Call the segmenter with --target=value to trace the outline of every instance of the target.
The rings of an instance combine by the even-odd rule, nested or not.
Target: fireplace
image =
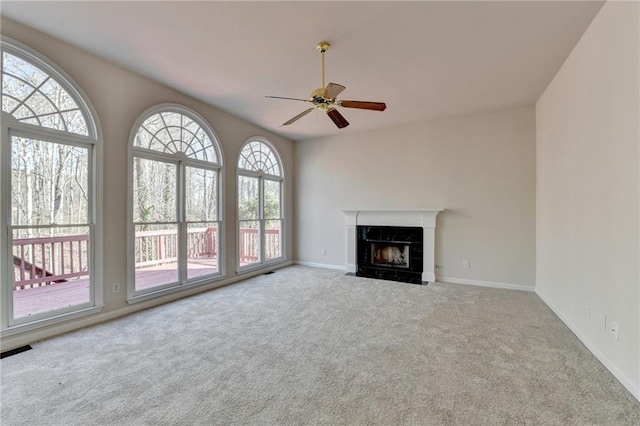
[[[366,277],[420,284],[422,283],[423,262],[423,229],[419,227],[385,226],[357,226],[357,267],[356,275]]]
[[[346,242],[346,251],[345,268],[348,273],[357,274],[361,272],[374,274],[374,278],[395,279],[403,278],[403,273],[412,273],[411,282],[434,282],[436,278],[435,273],[435,246],[436,216],[445,209],[419,209],[417,210],[343,210],[345,218]],[[369,240],[367,245],[357,242],[360,238],[360,228],[377,228],[379,233],[365,236],[364,240]],[[419,240],[412,236],[408,236],[401,232],[391,233],[389,228],[411,228],[418,230]],[[418,249],[418,241],[422,242],[421,253],[416,256],[412,256]],[[421,279],[417,280],[414,275],[419,275]],[[368,268],[362,272],[361,267]],[[408,249],[409,257],[405,256]],[[359,259],[360,255],[364,257]]]

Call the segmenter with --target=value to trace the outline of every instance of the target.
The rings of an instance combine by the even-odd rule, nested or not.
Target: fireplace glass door
[[[385,243],[377,242],[370,244],[371,248],[371,252],[370,261],[372,265],[377,266],[404,268],[409,268],[409,244],[393,243]]]

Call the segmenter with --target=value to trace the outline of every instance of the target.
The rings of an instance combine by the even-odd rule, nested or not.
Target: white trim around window
[[[237,220],[236,231],[236,271],[241,274],[264,268],[270,265],[276,265],[286,261],[286,220],[285,216],[286,206],[285,202],[286,184],[284,169],[280,156],[274,144],[264,136],[253,136],[245,141],[238,155],[236,180],[237,184],[236,197]],[[241,196],[242,177],[250,179],[257,179],[257,214],[253,217],[244,217]],[[278,193],[278,214],[273,214],[273,209],[266,205],[265,186],[270,182],[279,182]],[[267,230],[265,225],[269,222],[279,222],[277,237],[277,245],[278,255],[268,259],[266,255],[274,250],[267,247],[273,245],[276,237],[273,229]],[[247,244],[247,235],[250,229],[241,227],[242,222],[249,224],[257,225],[257,243],[253,244]],[[248,250],[254,250],[257,245],[257,251],[253,253],[244,253]]]
[[[160,104],[146,110],[135,123],[130,134],[128,162],[128,190],[127,299],[129,303],[139,302],[222,279],[226,273],[224,246],[225,236],[223,219],[224,193],[223,153],[217,136],[209,124],[196,112],[179,104]],[[146,162],[154,167],[172,167],[175,171],[175,180],[171,183],[175,188],[175,214],[166,211],[167,216],[150,214],[146,219],[140,217],[140,206],[134,206],[135,181],[134,168]],[[215,212],[212,217],[194,218],[189,209],[189,204],[196,196],[189,199],[187,186],[196,180],[194,173],[201,179],[215,185]],[[153,238],[166,244],[163,252],[142,259],[141,252],[154,246]],[[155,282],[143,282],[142,273],[164,269],[163,277]],[[209,248],[209,253],[215,253],[215,259],[202,251],[203,258],[201,263],[193,258],[201,255],[196,246]],[[136,226],[160,231],[142,231],[136,232]],[[204,268],[199,272],[195,270],[196,266]],[[193,149],[195,141],[198,147]]]
[[[86,95],[68,74],[41,54],[19,42],[3,36],[1,45],[3,57],[16,58],[31,71],[45,77],[72,103],[76,115],[84,129],[79,132],[67,131],[67,123],[60,130],[39,120],[26,120],[11,105],[16,105],[10,86],[3,88],[3,98],[7,95],[7,104],[3,104],[0,151],[0,171],[2,183],[0,190],[1,205],[0,222],[5,230],[0,237],[0,264],[8,276],[2,276],[2,315],[0,319],[2,337],[13,335],[100,312],[103,307],[103,261],[102,198],[97,196],[104,180],[101,161],[103,155],[102,132],[95,110]],[[64,306],[55,307],[50,310],[16,318],[14,310],[14,280],[13,231],[29,228],[53,231],[66,227],[87,227],[89,259],[84,259],[88,269],[89,294],[87,302]],[[42,225],[31,223],[12,223],[12,195],[11,191],[12,173],[12,146],[14,138],[22,138],[86,152],[86,190],[87,195],[86,220],[79,224],[67,223],[63,226],[54,223]],[[5,68],[3,59],[3,77],[14,78],[16,72],[23,72],[25,68]],[[64,120],[65,110],[52,101],[52,114]],[[37,87],[37,95],[46,100],[46,92]],[[34,91],[20,100],[24,105]],[[32,273],[35,265],[31,264]],[[64,248],[58,247],[60,253]]]

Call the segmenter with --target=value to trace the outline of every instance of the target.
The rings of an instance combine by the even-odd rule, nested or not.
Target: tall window
[[[2,270],[8,273],[2,276],[2,329],[92,308],[102,304],[102,292],[98,291],[94,275],[96,230],[95,179],[95,149],[98,138],[96,124],[88,103],[72,81],[47,60],[31,50],[16,43],[2,40],[2,131],[1,135],[2,201],[2,223],[6,230],[2,236]]]
[[[243,147],[238,158],[238,225],[239,269],[246,269],[283,259],[283,215],[282,200],[283,174],[281,164],[276,152],[268,140],[261,138],[251,138]]]
[[[220,181],[221,157],[218,142],[213,132],[196,113],[178,105],[163,105],[146,112],[136,125],[132,143],[132,196],[131,205],[134,234],[132,243],[134,286],[133,290],[136,295],[207,279],[220,274]]]

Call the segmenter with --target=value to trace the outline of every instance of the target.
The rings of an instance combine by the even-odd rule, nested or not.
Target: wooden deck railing
[[[169,230],[159,230],[157,231],[142,231],[136,232],[134,247],[136,267],[153,266],[177,261],[178,251],[177,236],[177,232]],[[187,255],[190,259],[203,257],[210,258],[217,256],[217,228],[191,228],[187,234]]]
[[[89,235],[73,235],[71,236],[13,239],[14,290],[23,289],[64,282],[71,278],[87,276],[89,272]],[[177,261],[178,252],[177,233],[171,230],[162,230],[158,231],[142,231],[136,232],[134,247],[136,267],[149,267]],[[217,256],[217,228],[193,228],[187,234],[187,254],[189,259],[206,258],[213,258]],[[257,229],[243,228],[239,233],[240,263],[255,263],[258,259],[259,242]],[[280,256],[280,229],[267,229],[265,233],[265,258],[272,259]]]
[[[258,235],[258,230],[254,228],[241,228],[239,234],[240,262],[243,263],[254,263],[258,261],[259,242]],[[265,259],[272,259],[280,257],[280,229],[265,229]]]
[[[70,236],[26,238],[13,240],[14,289],[34,287],[67,281],[68,279],[88,275],[89,247],[89,235],[72,235]]]

